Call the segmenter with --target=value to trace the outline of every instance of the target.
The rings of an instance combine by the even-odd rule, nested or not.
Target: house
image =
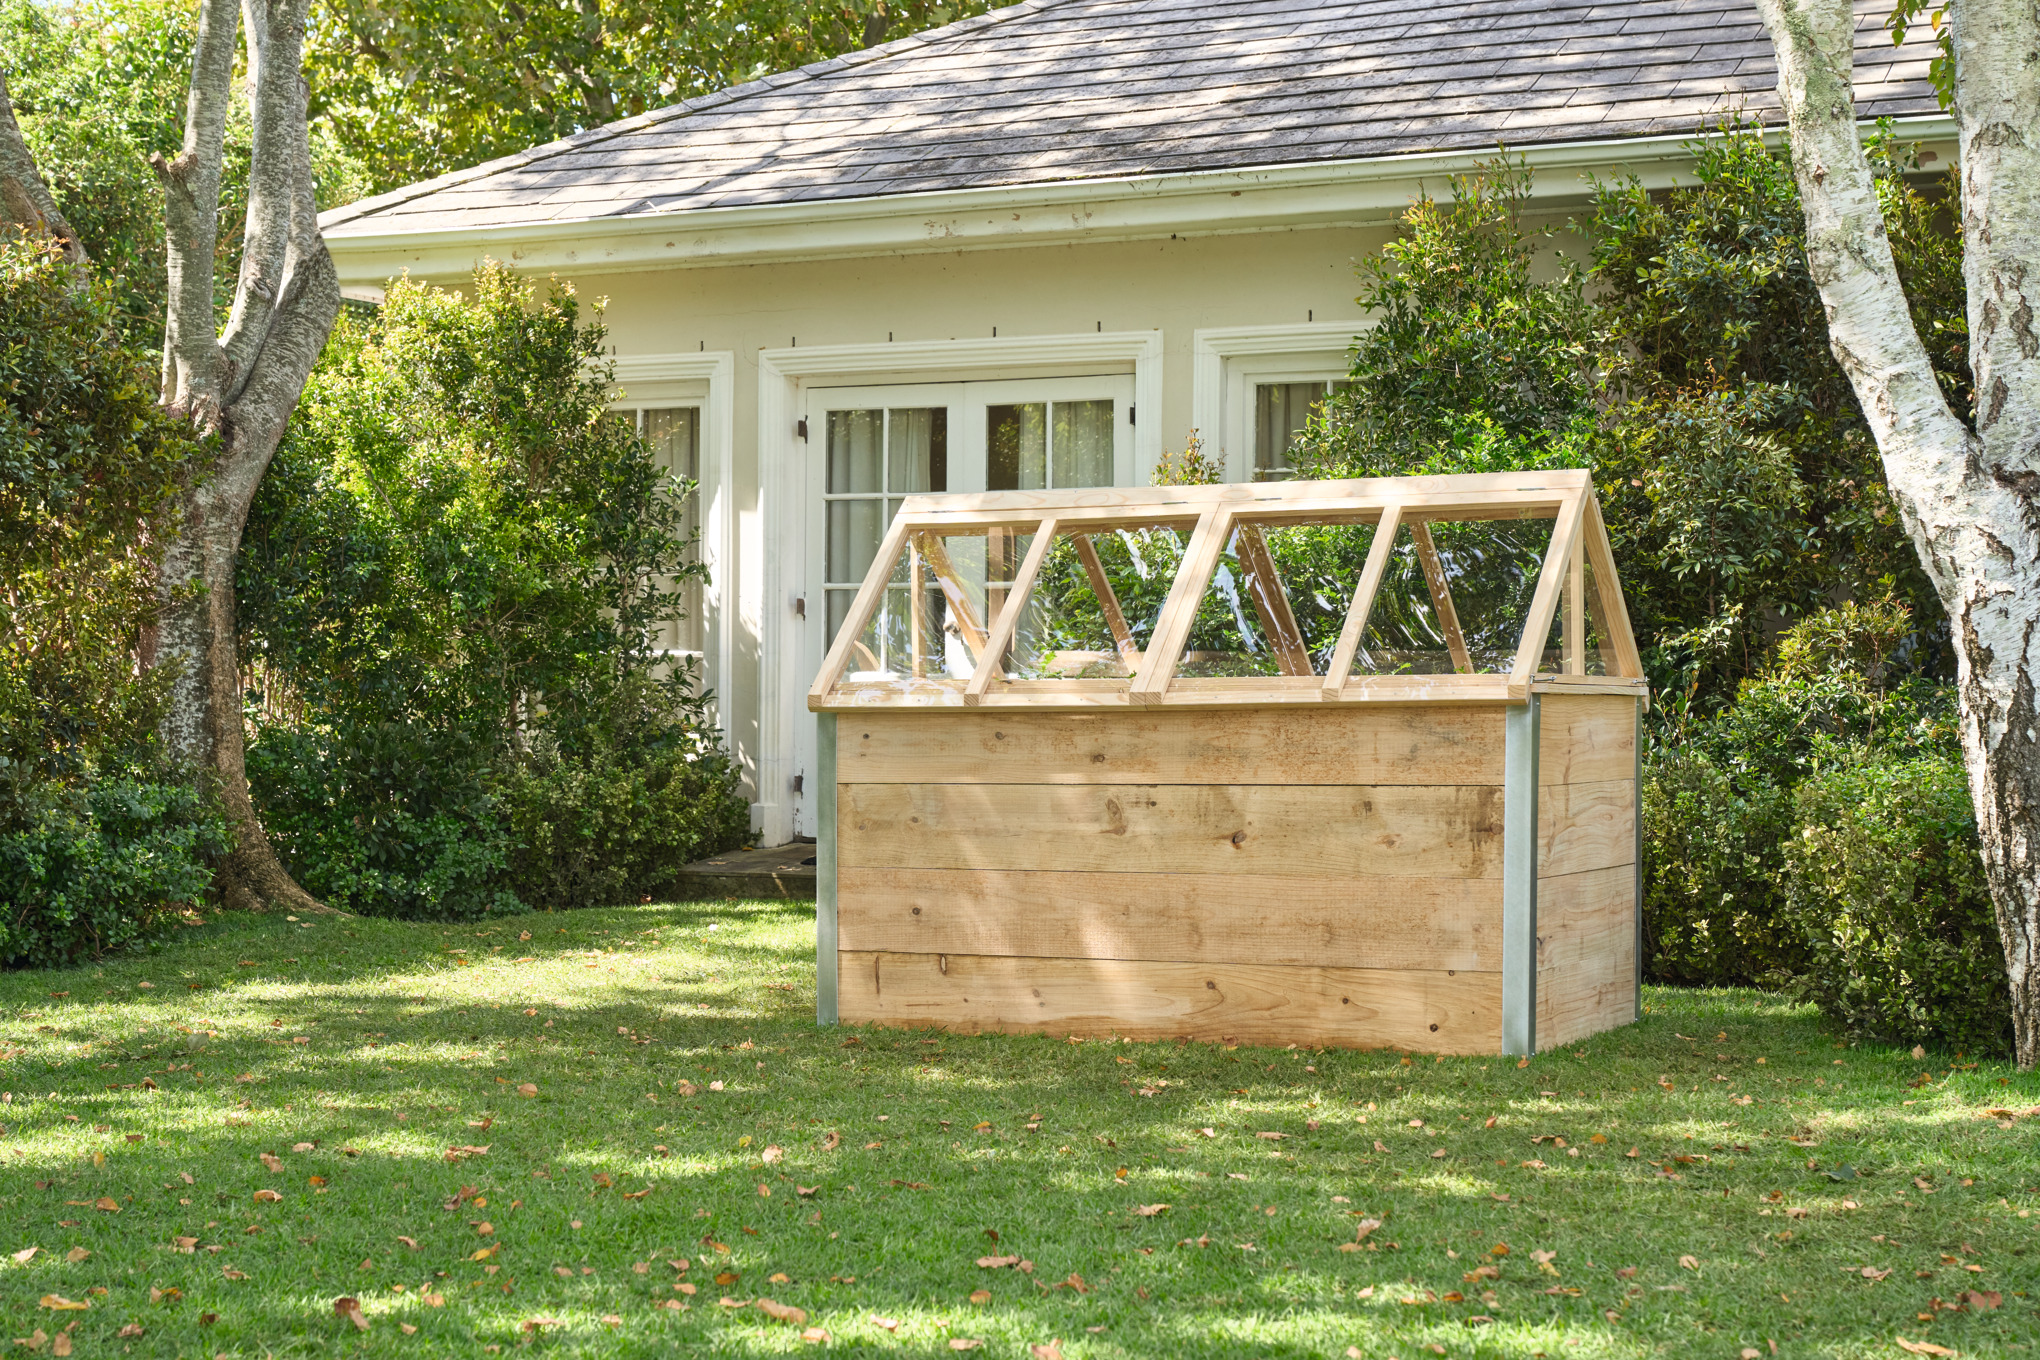
[[[1139,484],[1195,431],[1235,480],[1281,475],[1288,438],[1368,320],[1353,301],[1355,261],[1379,251],[1411,197],[1507,147],[1536,168],[1536,207],[1562,220],[1596,175],[1672,184],[1698,131],[1739,110],[1777,123],[1773,55],[1751,0],[1025,0],[984,16],[659,110],[328,213],[321,220],[345,287],[368,297],[399,272],[455,285],[485,256],[606,300],[622,397],[677,468],[699,477],[699,517],[713,582],[670,646],[699,655],[728,740],[749,778],[763,844],[814,832],[814,726],[803,697],[899,496],[914,491]],[[1928,40],[1893,47],[1879,6],[1858,2],[1857,103],[1865,120],[1890,116],[1945,165],[1955,135],[1927,81]]]

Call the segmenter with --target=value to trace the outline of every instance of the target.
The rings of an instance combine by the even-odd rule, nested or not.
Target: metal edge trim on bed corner
[[[1537,958],[1536,893],[1539,852],[1538,833],[1540,699],[1534,692],[1520,705],[1509,705],[1505,720],[1502,942],[1502,1053],[1513,1056],[1532,1056],[1536,1051],[1536,984]]]
[[[823,711],[814,716],[817,724],[816,922],[816,1012],[818,1025],[838,1024],[837,714]]]
[[[1634,960],[1635,970],[1635,1019],[1640,1020],[1643,1014],[1642,991],[1644,972],[1644,852],[1643,796],[1644,699],[1640,697],[1636,703],[1635,751],[1635,881],[1633,907],[1635,934]]]

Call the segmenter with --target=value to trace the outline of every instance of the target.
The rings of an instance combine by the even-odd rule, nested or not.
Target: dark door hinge
[[[1130,404],[1128,413],[1130,426],[1137,424],[1137,406]]]
[[[796,422],[796,436],[804,442],[809,438],[808,429],[808,423],[805,419],[801,419]]]

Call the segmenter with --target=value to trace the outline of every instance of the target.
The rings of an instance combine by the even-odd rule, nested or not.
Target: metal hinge
[[[1130,426],[1137,424],[1137,406],[1130,404],[1128,412]]]
[[[792,792],[797,795],[803,794],[804,775],[800,774],[795,774],[792,780]]]
[[[804,418],[796,421],[796,436],[804,442],[809,438],[808,429],[808,423]]]

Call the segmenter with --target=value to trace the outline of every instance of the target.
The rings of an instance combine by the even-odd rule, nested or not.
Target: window
[[[986,489],[991,490],[1036,490],[1112,485],[1114,458],[1114,403],[1109,400],[1079,400],[991,405],[986,408],[987,444]]]
[[[1299,435],[1327,395],[1344,384],[1324,381],[1257,383],[1255,391],[1253,480],[1285,480],[1295,475],[1291,454]]]
[[[701,518],[698,485],[701,473],[701,411],[697,405],[643,409],[618,414],[635,422],[637,431],[649,444],[655,462],[676,482],[687,482],[680,534],[683,540],[693,540],[699,553]],[[697,578],[687,582],[681,589],[680,618],[667,622],[657,643],[665,651],[702,656],[705,639],[703,582]]]
[[[825,421],[825,520],[824,585],[828,637],[834,637],[903,497],[911,493],[948,491],[948,409],[943,407],[830,410]]]

